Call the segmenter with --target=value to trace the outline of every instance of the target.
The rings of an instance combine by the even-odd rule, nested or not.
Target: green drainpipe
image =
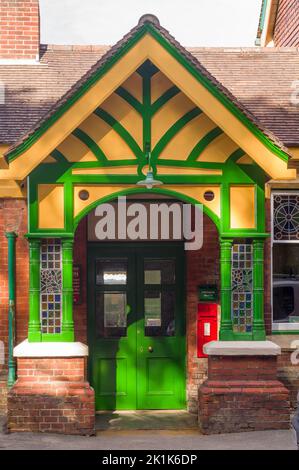
[[[8,241],[8,281],[9,299],[8,322],[8,379],[7,383],[9,388],[13,386],[15,382],[16,377],[15,366],[15,362],[13,356],[14,343],[15,335],[15,241],[17,236],[15,232],[6,232],[5,235]]]

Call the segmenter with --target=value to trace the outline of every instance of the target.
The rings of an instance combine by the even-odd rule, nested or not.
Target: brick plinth
[[[248,431],[286,429],[290,428],[290,416],[289,393],[282,383],[277,380],[277,357],[264,356],[235,357],[227,356],[210,356],[208,360],[208,380],[199,388],[199,425],[203,434],[211,434]]]
[[[95,409],[94,392],[85,378],[86,374],[86,358],[18,358],[17,362],[18,370],[18,380],[8,394],[8,430],[12,432],[16,431],[49,432],[83,435],[93,435],[95,431]]]

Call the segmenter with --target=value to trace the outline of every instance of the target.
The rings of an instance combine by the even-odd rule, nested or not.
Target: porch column
[[[40,307],[40,247],[41,241],[38,239],[29,239],[29,313],[28,336],[28,342],[34,342],[41,341]]]
[[[62,333],[64,341],[74,341],[74,334],[73,311],[73,239],[62,239],[61,244],[62,242]]]
[[[253,240],[253,340],[265,340],[266,336],[265,334],[264,313],[264,240],[255,239],[257,240]]]
[[[231,277],[231,268],[232,264],[231,259],[231,255],[233,240],[229,239],[220,239],[220,265],[221,301],[221,318],[220,331],[219,336],[220,340],[231,340],[233,330],[232,326],[231,305],[231,290],[232,286]]]

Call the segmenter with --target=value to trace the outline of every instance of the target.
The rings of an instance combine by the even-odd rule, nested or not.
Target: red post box
[[[217,303],[198,303],[197,320],[197,357],[208,357],[203,351],[203,346],[210,341],[217,340],[217,330],[218,332],[217,323]]]

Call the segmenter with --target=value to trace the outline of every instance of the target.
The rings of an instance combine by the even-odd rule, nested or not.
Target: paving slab
[[[55,434],[31,433],[21,433],[5,434],[0,430],[0,450],[296,450],[295,436],[292,430],[254,432],[226,434],[208,436],[204,436],[194,429],[188,430],[172,430],[100,430],[95,437],[70,436]]]

